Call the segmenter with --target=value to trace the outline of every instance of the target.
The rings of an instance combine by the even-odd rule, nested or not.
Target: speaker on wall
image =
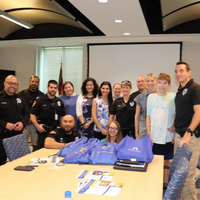
[[[5,78],[9,75],[15,75],[15,71],[9,70],[0,70],[0,90],[1,92],[4,88],[4,84],[3,84],[5,80]]]

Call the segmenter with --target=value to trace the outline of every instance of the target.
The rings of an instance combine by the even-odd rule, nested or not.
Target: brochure
[[[28,165],[38,165],[51,164],[55,164],[59,163],[59,158],[57,157],[53,157],[49,158],[31,158],[28,163]]]
[[[112,196],[116,196],[121,190],[124,185],[123,183],[117,183],[108,181],[104,181],[91,179],[91,180],[86,181],[82,182],[80,182],[78,186],[77,193],[82,194],[92,194],[101,195]]]
[[[114,175],[114,173],[113,172],[105,171],[99,171],[95,170],[97,171],[89,170],[84,170],[75,178],[82,179],[89,179],[98,180],[107,181],[111,181]]]

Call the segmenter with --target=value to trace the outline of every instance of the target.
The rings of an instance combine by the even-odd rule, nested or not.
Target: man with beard
[[[21,97],[17,94],[14,92],[16,91],[18,86],[18,82],[17,78],[13,75],[8,75],[10,76],[7,76],[4,82],[4,90],[0,92],[0,165],[6,164],[7,156],[3,147],[2,140],[5,138],[11,137],[16,135],[21,134],[24,127],[27,123],[29,119],[29,112],[23,97]]]
[[[75,125],[75,121],[72,115],[67,115],[63,117],[61,121],[61,128],[58,128],[50,132],[45,140],[45,148],[52,149],[59,149],[66,145],[67,144],[79,139],[80,137],[81,139],[81,134],[74,130]]]
[[[38,90],[39,82],[39,77],[37,76],[31,76],[29,83],[29,88],[21,91],[18,94],[24,98],[29,109],[30,112],[32,106],[34,101],[40,97],[44,95],[44,93]],[[35,152],[37,143],[38,135],[36,132],[36,128],[35,127],[32,123],[30,119],[29,120],[23,131],[23,133],[26,137],[28,141],[29,137],[30,134],[31,138],[31,142],[33,147],[33,152],[34,150]]]
[[[37,145],[36,149],[39,149],[44,147],[44,141],[49,132],[58,127],[59,125],[60,117],[65,115],[65,108],[64,104],[61,99],[55,96],[56,93],[58,89],[58,83],[54,80],[50,80],[48,83],[47,90],[47,94],[44,95],[35,101],[32,106],[31,113],[31,120],[32,122],[35,126],[37,130],[38,136]],[[39,122],[38,124],[37,117],[38,115],[39,117]]]

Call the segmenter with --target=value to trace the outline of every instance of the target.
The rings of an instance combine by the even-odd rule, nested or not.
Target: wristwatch
[[[188,129],[187,127],[186,132],[191,133],[191,135],[192,137],[193,133],[191,129],[189,127]]]

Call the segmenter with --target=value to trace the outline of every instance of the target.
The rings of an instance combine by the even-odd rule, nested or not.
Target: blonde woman
[[[156,90],[157,77],[155,74],[151,73],[145,77],[147,88],[146,92],[143,93],[137,96],[134,100],[136,103],[135,123],[135,135],[136,139],[140,139],[144,138],[147,134],[146,121],[146,116],[147,102],[147,98],[149,95],[150,94],[154,93]]]

